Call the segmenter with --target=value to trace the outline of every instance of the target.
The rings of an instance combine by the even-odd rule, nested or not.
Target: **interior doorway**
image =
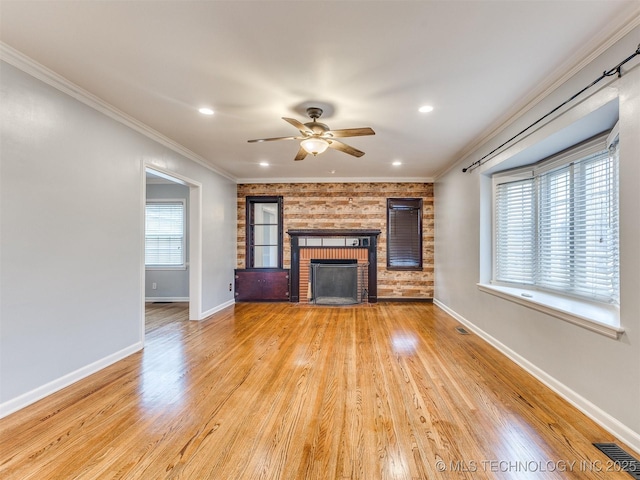
[[[143,239],[143,270],[142,274],[143,308],[142,333],[146,330],[146,306],[153,304],[181,304],[183,309],[188,304],[188,320],[201,320],[201,276],[201,186],[198,182],[173,172],[146,165],[145,169],[143,195],[145,209]],[[175,230],[182,221],[182,233]]]

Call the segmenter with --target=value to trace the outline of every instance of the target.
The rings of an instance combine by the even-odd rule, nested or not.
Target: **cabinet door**
[[[263,274],[264,275],[263,282],[263,299],[276,301],[287,300],[289,299],[289,280],[288,272],[284,271],[282,272],[271,272]]]
[[[236,270],[235,275],[235,296],[237,301],[289,301],[289,270]]]
[[[241,301],[258,300],[262,299],[263,277],[261,272],[243,271],[236,272],[235,292],[236,300]]]

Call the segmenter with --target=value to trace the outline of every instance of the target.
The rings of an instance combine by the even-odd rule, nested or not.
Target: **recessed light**
[[[434,107],[429,105],[425,105],[419,108],[419,112],[423,113],[427,113],[433,111],[434,109]]]
[[[268,167],[269,165],[269,163],[265,161],[263,161],[258,164],[263,167]]]
[[[398,160],[394,161],[392,163],[393,166],[398,166],[402,165],[402,162]]]
[[[206,115],[213,115],[214,113],[215,112],[211,109],[206,107],[203,107],[198,110],[201,114]]]
[[[336,173],[336,170],[330,170],[329,173],[334,174]]]

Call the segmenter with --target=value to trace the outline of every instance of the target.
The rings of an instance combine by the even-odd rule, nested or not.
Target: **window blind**
[[[563,166],[536,175],[530,179],[500,183],[496,186],[495,209],[495,280],[521,284],[531,284],[541,288],[604,302],[617,304],[619,299],[618,206],[618,152],[616,143],[609,150],[605,149]]]
[[[387,268],[398,269],[422,269],[422,227],[421,223],[422,211],[422,199],[388,199],[387,232]]]
[[[180,202],[154,202],[146,204],[145,219],[145,265],[150,266],[181,266],[185,264],[184,251],[184,204]]]
[[[496,279],[501,281],[528,284],[534,284],[535,268],[535,219],[534,182],[532,178],[498,185],[496,196],[496,244],[495,248],[496,266]]]

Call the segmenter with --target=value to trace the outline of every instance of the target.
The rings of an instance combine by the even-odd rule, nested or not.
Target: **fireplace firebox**
[[[364,265],[358,265],[357,259],[311,259],[310,281],[311,289],[311,301],[316,304],[329,305],[346,305],[360,303],[364,292],[367,291],[362,288],[363,282],[359,277]]]

